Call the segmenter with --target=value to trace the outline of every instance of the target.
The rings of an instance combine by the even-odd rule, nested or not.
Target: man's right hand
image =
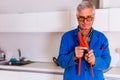
[[[86,47],[82,47],[78,46],[76,47],[75,48],[75,55],[74,60],[78,59],[79,58],[83,57],[84,53],[84,49],[85,50],[88,48]]]

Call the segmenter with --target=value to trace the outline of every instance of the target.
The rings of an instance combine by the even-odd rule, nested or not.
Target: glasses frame
[[[93,21],[94,17],[93,15],[90,15],[86,17],[82,16],[79,16],[77,17],[78,21],[82,22],[86,21],[85,20],[89,22]],[[80,20],[81,17],[83,20]],[[89,21],[89,19],[90,19],[90,20]]]

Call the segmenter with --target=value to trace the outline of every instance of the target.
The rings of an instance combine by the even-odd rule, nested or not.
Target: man
[[[103,70],[107,69],[110,66],[111,58],[108,45],[108,41],[104,34],[98,31],[93,29],[92,26],[94,20],[95,12],[95,8],[93,4],[91,2],[87,1],[83,1],[82,3],[78,5],[77,10],[76,17],[77,15],[78,24],[79,24],[77,28],[73,30],[66,32],[62,37],[59,53],[58,60],[59,65],[63,68],[65,68],[64,75],[64,80],[104,80]],[[78,34],[81,30],[83,34],[81,35],[87,35],[86,39],[89,46],[89,48],[85,46],[80,46],[81,42],[80,44],[81,39],[79,39]],[[82,65],[78,66],[78,61],[81,57],[81,64]],[[80,67],[80,70],[77,68]],[[80,72],[79,76],[78,73],[78,72]]]

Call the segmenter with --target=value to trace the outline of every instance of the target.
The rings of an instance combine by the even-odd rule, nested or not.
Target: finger
[[[88,57],[88,54],[85,54],[86,57]]]
[[[93,50],[90,50],[88,53],[88,57],[94,56]]]
[[[89,57],[87,60],[89,61],[93,59],[93,57]]]
[[[94,61],[92,60],[88,60],[88,63],[92,63]]]
[[[95,61],[95,57],[94,56],[89,58],[88,58],[87,62],[88,60],[88,63],[94,63]]]
[[[78,50],[75,54],[77,58],[79,58],[83,56],[83,52],[79,51]]]
[[[87,61],[88,60],[88,56],[85,54],[85,60]]]
[[[86,47],[77,47],[81,50],[85,50],[89,48]]]
[[[95,54],[92,53],[88,54],[88,57],[93,57],[94,55]]]
[[[83,54],[77,54],[76,57],[79,58],[83,56]]]
[[[78,50],[78,53],[84,53],[84,50]]]
[[[82,54],[83,54],[83,50],[77,50],[76,49],[75,54],[79,54],[77,55]]]
[[[83,53],[84,51],[84,49],[80,47],[75,47],[76,52],[79,53]]]
[[[88,54],[93,53],[93,50],[90,50],[88,53]]]
[[[88,63],[92,63],[94,60],[93,58],[88,58]]]

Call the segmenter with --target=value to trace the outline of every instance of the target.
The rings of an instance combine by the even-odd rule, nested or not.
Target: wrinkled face
[[[77,15],[78,25],[79,23],[80,28],[86,30],[90,30],[92,26],[94,20],[94,16],[93,9],[91,8],[85,8],[87,9],[80,10]]]

